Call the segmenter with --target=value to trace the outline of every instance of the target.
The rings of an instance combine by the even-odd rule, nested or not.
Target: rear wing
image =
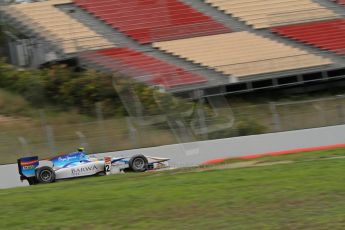
[[[27,157],[21,158],[17,160],[18,166],[18,170],[20,175],[20,179],[23,180],[27,180],[35,177],[35,171],[39,164],[39,161],[37,156],[32,156],[34,157]]]

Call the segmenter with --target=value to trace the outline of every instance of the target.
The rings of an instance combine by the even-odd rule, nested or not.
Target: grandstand
[[[9,6],[6,11],[11,17],[23,23],[27,27],[36,33],[55,44],[65,53],[74,53],[78,50],[85,50],[96,49],[115,46],[104,38],[64,13],[55,8],[54,5],[59,4],[65,4],[72,3],[68,0],[51,0],[53,1],[40,2],[28,4],[18,4]]]
[[[230,32],[230,29],[197,11],[179,1],[174,0],[160,1],[135,1],[131,0],[123,1],[105,1],[93,0],[87,1],[79,0],[75,0],[74,3],[112,27],[117,29],[142,44],[149,43],[156,41],[171,40],[196,36],[209,35]]]
[[[260,0],[236,0],[232,1],[216,0],[206,0],[206,2],[232,16],[252,26],[256,29],[267,28],[276,25],[292,24],[309,21],[313,21],[331,19],[339,17],[339,16],[330,10],[325,8],[310,0],[283,0],[285,1],[269,0],[264,1]]]
[[[335,0],[336,3],[343,5],[345,5],[345,0]]]
[[[337,20],[332,20],[317,22],[304,23],[295,25],[291,25],[276,27],[272,28],[272,31],[286,37],[317,47],[324,50],[332,51],[338,54],[343,55],[345,54],[345,40],[344,42],[345,34],[345,19],[335,19]]]
[[[52,0],[23,4],[12,4],[1,9],[4,21],[20,35],[16,44],[24,44],[19,38],[35,40],[39,43],[44,41],[47,52],[55,52],[57,61],[77,58],[80,65],[95,68],[101,71],[119,72],[148,85],[158,85],[168,91],[185,95],[198,91],[206,95],[216,92],[231,93],[271,87],[287,86],[292,84],[339,79],[345,76],[344,9],[342,0],[334,2],[326,0],[321,5],[318,1],[306,0],[287,0],[283,1],[273,0],[196,0],[192,3],[188,0],[165,0],[161,1],[149,0]],[[35,58],[37,50],[30,42],[28,49]],[[45,61],[41,61],[39,65],[33,66],[31,61],[21,66],[37,67]],[[18,48],[11,52],[17,52]]]
[[[133,77],[140,81],[153,85],[157,85],[169,88],[183,85],[203,83],[207,81],[204,77],[196,75],[176,66],[172,65],[150,56],[144,53],[129,49],[130,48],[112,48],[108,49],[105,49],[92,52],[86,52],[81,54],[81,58],[94,64],[107,68],[113,71],[117,71]]]
[[[154,46],[169,53],[199,64],[208,68],[212,68],[230,77],[232,76],[243,79],[248,76],[279,71],[297,69],[332,64],[331,60],[326,59],[292,47],[246,32],[233,33],[210,36],[179,40],[155,43]]]

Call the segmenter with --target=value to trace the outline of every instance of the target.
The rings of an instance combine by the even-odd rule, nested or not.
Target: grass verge
[[[289,164],[275,164],[258,167],[249,167],[232,169],[220,168],[200,168],[177,170],[138,174],[122,174],[105,177],[91,178],[60,182],[54,184],[2,190],[0,192],[0,229],[139,229],[275,229],[344,229],[345,225],[344,187],[345,176],[344,172],[345,160],[341,158],[344,148],[325,151],[318,151],[277,157],[269,157],[264,161],[270,161],[274,158],[276,162],[290,160],[294,162]]]

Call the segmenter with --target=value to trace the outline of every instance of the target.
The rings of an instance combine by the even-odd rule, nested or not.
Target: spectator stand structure
[[[335,2],[341,5],[345,5],[345,0],[335,0]]]
[[[173,93],[188,94],[201,89],[205,94],[239,92],[270,87],[277,87],[316,81],[322,81],[345,76],[345,68],[337,61],[342,54],[341,30],[343,23],[340,15],[328,8],[310,0],[264,1],[255,0],[245,1],[204,0],[209,4],[208,9],[218,9],[224,17],[239,21],[240,29],[233,30],[214,17],[214,15],[201,13],[193,4],[186,4],[184,0],[166,0],[162,1],[140,0],[130,0],[126,1],[114,0],[51,0],[51,1],[14,5],[8,8],[6,13],[9,17],[18,21],[21,27],[29,30],[56,46],[61,53],[70,57],[79,57],[83,63],[101,70],[121,72],[134,79],[149,85],[157,85]],[[313,45],[303,37],[292,38],[288,33],[298,31],[294,26],[309,25],[310,29],[302,29],[311,35],[320,28],[324,28],[323,33],[328,33],[332,31],[331,40],[320,45],[321,39],[313,40]],[[330,25],[311,27],[316,23],[324,23],[328,21]],[[104,26],[104,30],[90,26],[92,24]],[[327,56],[320,49],[335,52]],[[79,17],[73,9],[87,17]]]
[[[68,0],[54,0],[52,1],[42,2],[27,4],[22,4],[11,6],[10,5],[7,11],[11,13],[13,17],[25,24],[42,36],[47,37],[47,39],[52,41],[60,46],[64,53],[76,53],[79,46],[81,50],[85,49],[90,50],[115,46],[101,36],[70,17],[69,15],[65,14],[54,7],[55,4],[65,4],[72,3]]]
[[[170,40],[223,33],[230,32],[230,29],[183,3],[177,0],[155,1],[143,1],[129,0],[125,1],[117,0],[108,1],[104,0],[74,0],[74,3],[80,7],[112,27],[117,29],[141,44],[150,43],[156,41]]]
[[[248,1],[238,0],[227,1],[221,0],[205,0],[205,2],[233,17],[250,25],[255,29],[269,28],[273,25],[286,25],[304,22],[323,20],[338,18],[341,17],[331,10],[326,8],[311,0],[286,0],[282,1],[276,0],[268,0],[264,1],[260,0],[252,0]]]
[[[162,87],[167,90],[171,88],[193,84],[201,84],[207,82],[207,79],[201,76],[192,73],[179,67],[160,60],[144,53],[127,48],[112,48],[82,53],[80,57],[85,60],[96,65],[106,68],[111,71],[120,72],[138,81],[151,85],[157,85]]]
[[[71,16],[60,11],[54,6],[61,4],[69,4],[72,2],[68,0],[50,0],[52,1],[38,2],[27,4],[16,4],[5,7],[3,12],[8,22],[15,27],[26,36],[33,40],[35,44],[43,43],[43,47],[48,45],[51,49],[49,53],[54,52],[57,58],[70,57],[81,50],[90,50],[110,47],[114,47],[114,44],[107,40],[102,35],[98,34],[74,19]]]
[[[345,19],[334,19],[336,20],[321,21],[290,25],[284,26],[280,26],[272,28],[273,32],[285,37],[316,47],[323,50],[330,51],[340,55],[345,55]]]
[[[278,72],[288,70],[293,70],[327,65],[332,64],[332,61],[316,55],[264,38],[248,32],[237,32],[232,33],[179,40],[155,43],[154,46],[164,51],[185,59],[196,63],[207,68],[211,68],[222,73],[227,75],[231,78],[231,82],[246,81],[247,78],[255,75]]]

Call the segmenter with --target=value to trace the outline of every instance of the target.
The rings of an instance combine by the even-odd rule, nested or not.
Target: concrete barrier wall
[[[276,133],[239,137],[206,141],[162,146],[156,147],[105,153],[97,154],[99,157],[106,156],[131,156],[135,154],[142,154],[150,156],[167,157],[171,159],[171,165],[178,167],[197,165],[207,160],[218,158],[242,156],[246,155],[269,152],[280,151],[299,148],[305,148],[328,145],[341,144],[345,143],[345,125],[334,126],[310,129],[292,131]],[[25,183],[20,183],[16,165],[7,165],[5,166],[0,166],[0,188],[6,188],[24,185],[28,185]]]

